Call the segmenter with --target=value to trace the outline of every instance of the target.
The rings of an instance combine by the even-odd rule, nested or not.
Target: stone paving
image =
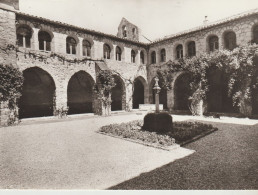
[[[25,120],[18,126],[0,128],[0,188],[5,189],[105,189],[137,176],[144,172],[148,172],[154,169],[184,157],[193,153],[193,150],[181,148],[176,149],[172,152],[162,150],[99,134],[95,132],[100,126],[111,123],[124,121],[122,122],[143,118],[143,115],[139,115],[133,114],[121,114],[118,116],[105,117],[91,116],[81,116],[77,118],[71,118],[67,120],[45,119],[35,119]]]

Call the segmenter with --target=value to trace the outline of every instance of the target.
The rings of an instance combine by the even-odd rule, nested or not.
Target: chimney
[[[208,21],[207,16],[205,16],[205,18],[203,22],[204,25],[207,25]]]

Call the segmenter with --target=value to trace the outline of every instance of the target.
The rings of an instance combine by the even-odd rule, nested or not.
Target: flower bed
[[[131,122],[118,124],[114,124],[103,126],[99,129],[99,132],[110,135],[126,138],[156,145],[165,146],[171,146],[176,143],[180,144],[181,143],[189,140],[197,136],[206,132],[209,132],[216,129],[211,125],[205,124],[198,122],[173,122],[173,131],[168,132],[165,134],[160,134],[155,132],[151,132],[143,130],[141,128],[144,122],[140,120],[136,120]]]

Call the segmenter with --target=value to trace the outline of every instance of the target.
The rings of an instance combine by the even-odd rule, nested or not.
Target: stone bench
[[[139,104],[139,110],[142,111],[155,111],[155,104]],[[163,110],[163,104],[159,104],[159,109],[160,111]]]

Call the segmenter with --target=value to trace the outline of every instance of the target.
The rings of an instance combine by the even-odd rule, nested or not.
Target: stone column
[[[83,42],[83,38],[82,37],[78,37],[79,40],[78,45],[77,49],[78,48],[77,56],[83,56],[83,46],[82,48]],[[85,57],[86,57],[86,56],[85,55]]]
[[[33,34],[31,42],[31,48],[35,50],[39,50],[39,44],[38,35],[39,29],[35,28],[33,28]]]

